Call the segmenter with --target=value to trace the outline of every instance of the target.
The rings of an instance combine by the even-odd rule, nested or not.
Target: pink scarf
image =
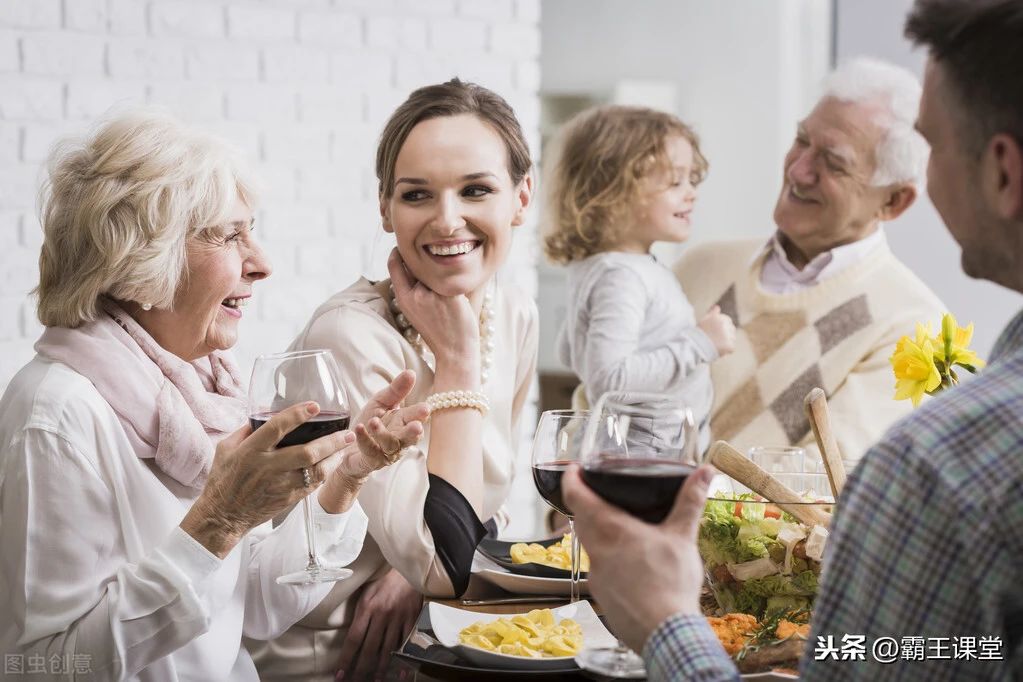
[[[242,426],[246,416],[245,391],[237,367],[230,355],[218,352],[190,363],[165,350],[131,317],[112,301],[104,299],[101,304],[104,311],[97,320],[75,329],[48,327],[35,345],[36,353],[67,365],[90,380],[116,413],[138,457],[145,459],[154,458],[156,466],[182,484],[200,490],[206,482],[214,456],[215,442]]]

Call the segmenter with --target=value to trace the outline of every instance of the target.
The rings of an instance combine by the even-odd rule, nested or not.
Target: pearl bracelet
[[[489,400],[485,394],[477,391],[456,390],[430,394],[425,401],[433,413],[444,409],[462,407],[477,409],[484,417],[489,412],[490,408]]]

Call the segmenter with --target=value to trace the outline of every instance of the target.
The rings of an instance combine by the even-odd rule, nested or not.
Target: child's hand
[[[727,355],[734,350],[736,333],[734,324],[731,318],[721,312],[719,306],[715,305],[710,309],[698,323],[698,327],[712,340],[720,356]]]

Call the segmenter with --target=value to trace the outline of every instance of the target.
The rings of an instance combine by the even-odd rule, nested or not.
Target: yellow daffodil
[[[905,335],[898,341],[896,349],[890,359],[896,379],[896,400],[911,399],[914,406],[918,405],[925,393],[935,390],[943,381],[934,361],[934,348],[929,335],[920,336],[921,326],[917,325],[919,344]]]
[[[954,367],[959,366],[972,373],[986,364],[968,346],[972,340],[973,324],[961,328],[952,313],[946,313],[941,320],[941,332],[937,335],[933,335],[930,324],[915,324],[915,338],[904,336],[898,340],[894,353],[889,359],[896,379],[896,400],[910,399],[915,407],[921,402],[924,393],[933,394],[960,383]]]
[[[974,329],[973,322],[964,328],[959,326],[954,316],[950,313],[946,313],[943,317],[941,338],[935,343],[935,357],[937,361],[945,363],[949,367],[956,364],[975,368],[984,367],[986,363],[973,351],[968,348],[971,341]],[[946,359],[946,347],[950,351]]]
[[[931,325],[929,322],[925,324],[917,323],[915,327],[915,337],[914,342],[917,346],[922,347],[925,340],[932,340],[932,345],[936,343],[934,334],[931,329]]]

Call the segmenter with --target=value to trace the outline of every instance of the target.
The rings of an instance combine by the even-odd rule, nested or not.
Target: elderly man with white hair
[[[943,306],[933,292],[890,252],[882,225],[900,216],[917,198],[916,184],[927,164],[928,146],[914,128],[921,92],[919,83],[909,71],[874,60],[857,59],[837,69],[825,82],[823,96],[799,126],[784,161],[783,182],[774,212],[777,231],[766,243],[761,239],[713,243],[692,248],[674,269],[696,310],[717,305],[734,320],[738,331],[735,352],[712,366],[715,403],[710,416],[714,437],[731,441],[741,451],[753,446],[811,446],[813,438],[803,409],[803,398],[812,387],[822,387],[828,396],[838,444],[846,463],[855,462],[909,407],[893,400],[894,382],[888,360],[898,338],[913,331],[916,322],[939,319]]]

